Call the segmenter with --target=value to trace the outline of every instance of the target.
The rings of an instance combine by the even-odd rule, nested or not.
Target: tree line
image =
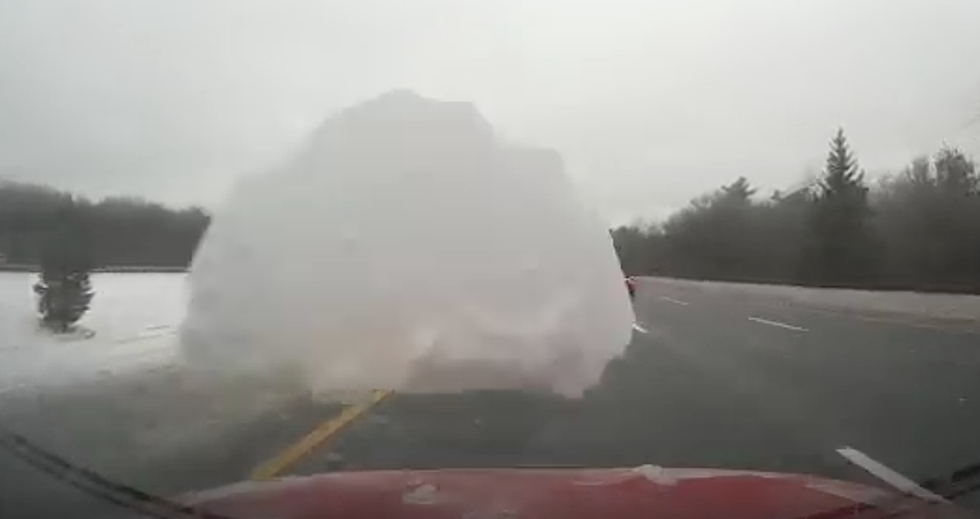
[[[824,170],[818,180],[794,191],[762,197],[744,176],[697,199],[662,222],[632,224],[612,229],[614,243],[625,273],[632,275],[660,275],[695,279],[783,283],[814,286],[980,293],[980,179],[975,161],[958,148],[944,147],[931,156],[918,157],[898,173],[887,174],[871,186],[848,143],[842,129],[832,139]]]
[[[200,208],[173,209],[137,198],[116,197],[95,201],[45,186],[11,182],[0,182],[0,265],[41,265],[57,255],[50,249],[55,246],[59,253],[70,251],[71,260],[87,268],[138,267],[161,267],[184,268],[188,266],[199,241],[210,220],[210,216]]]

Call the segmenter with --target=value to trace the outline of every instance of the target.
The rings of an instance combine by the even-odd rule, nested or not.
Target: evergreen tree
[[[811,240],[806,259],[811,280],[821,284],[854,286],[873,282],[876,245],[870,227],[872,212],[868,198],[868,189],[864,181],[864,174],[859,168],[842,129],[838,130],[831,142],[824,173],[818,184],[817,192],[813,202],[810,222]]]
[[[58,209],[53,217],[41,258],[41,272],[39,281],[34,285],[34,291],[39,296],[38,309],[43,324],[54,330],[65,332],[88,311],[93,295],[89,275],[91,264],[87,240],[77,212],[72,204]]]
[[[749,204],[751,198],[757,191],[744,176],[739,178],[731,184],[722,187],[718,197],[724,202],[734,203],[739,206],[745,206]]]

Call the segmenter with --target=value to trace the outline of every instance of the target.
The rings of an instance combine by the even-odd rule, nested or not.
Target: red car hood
[[[346,472],[243,483],[184,497],[183,501],[205,510],[233,518],[316,519],[515,519],[586,518],[619,519],[647,518],[684,519],[750,518],[755,519],[829,519],[882,517],[900,511],[904,518],[937,517],[960,517],[963,512],[949,505],[898,494],[891,490],[802,475],[708,469],[671,469],[646,465],[634,468],[600,469],[516,469]]]

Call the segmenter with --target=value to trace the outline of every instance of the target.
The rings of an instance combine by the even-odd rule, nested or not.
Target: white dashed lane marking
[[[668,297],[663,297],[663,295],[660,299],[671,303],[683,306],[687,306],[689,303],[675,299]]]
[[[637,331],[644,334],[648,334],[649,330],[646,329],[637,323],[633,323],[632,328]]]
[[[837,452],[851,463],[863,469],[901,492],[934,502],[946,502],[944,498],[924,488],[914,481],[879,462],[871,458],[859,450],[848,447],[837,448]]]
[[[808,331],[807,329],[800,327],[788,324],[756,317],[751,317],[751,316],[747,318],[751,321],[772,326],[790,330],[804,332]]]

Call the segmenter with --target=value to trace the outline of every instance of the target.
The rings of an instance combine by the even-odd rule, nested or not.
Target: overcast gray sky
[[[219,200],[237,174],[261,168],[288,150],[332,110],[394,88],[411,88],[426,96],[473,101],[506,136],[560,149],[584,195],[612,220],[661,214],[742,174],[765,189],[785,187],[818,170],[835,126],[844,125],[863,164],[871,171],[900,167],[916,154],[934,150],[944,141],[980,151],[980,98],[980,0],[363,0],[0,0],[0,176],[48,183],[97,195],[133,193],[172,203],[212,203]]]

